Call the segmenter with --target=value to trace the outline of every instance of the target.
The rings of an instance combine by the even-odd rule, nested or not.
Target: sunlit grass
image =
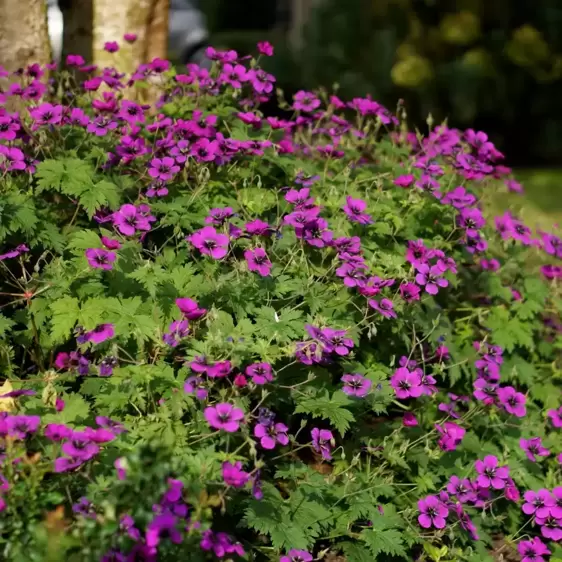
[[[552,231],[562,226],[562,170],[535,169],[537,170],[520,170],[515,173],[517,179],[523,184],[525,193],[521,195],[513,193],[501,193],[494,196],[492,204],[494,212],[501,212],[509,207],[513,208],[516,215],[530,227],[539,228]]]

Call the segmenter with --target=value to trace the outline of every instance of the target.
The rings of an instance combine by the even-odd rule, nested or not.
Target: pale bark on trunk
[[[93,61],[99,68],[114,67],[120,71],[130,74],[141,64],[150,61],[149,54],[152,50],[151,43],[158,45],[158,50],[165,58],[167,48],[168,0],[94,0],[93,19]],[[121,49],[115,53],[109,53],[104,50],[104,43],[117,40]],[[126,43],[123,39],[124,33],[133,33],[137,35],[136,41],[132,44]]]
[[[145,43],[145,59],[147,62],[156,58],[167,59],[168,47],[168,32],[169,10],[169,0],[153,0],[152,3],[150,17],[147,34],[147,40]]]
[[[45,0],[0,0],[0,65],[10,71],[14,71],[34,63],[45,64],[51,61],[51,51],[47,20],[47,6]]]
[[[101,69],[108,67],[115,67],[121,72],[131,74],[140,64],[148,62],[156,57],[166,58],[167,52],[168,11],[169,0],[58,0],[64,19],[63,50],[63,64],[68,54],[79,54],[90,64],[95,64]],[[104,50],[105,43],[116,41],[119,45],[119,50],[113,54]],[[126,42],[122,37],[127,33],[135,34],[138,38],[132,43]]]

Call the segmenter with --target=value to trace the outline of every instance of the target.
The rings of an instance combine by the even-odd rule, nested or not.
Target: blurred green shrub
[[[271,69],[286,89],[310,88],[337,83],[345,96],[372,94],[380,102],[391,104],[398,96],[406,100],[411,120],[419,126],[430,112],[439,119],[449,118],[451,123],[465,127],[473,126],[487,130],[499,146],[505,150],[516,164],[559,162],[562,155],[562,111],[558,102],[562,91],[562,3],[557,0],[538,0],[534,2],[499,0],[488,2],[481,0],[324,0],[318,3],[306,30],[302,52],[294,53],[287,50],[284,57],[276,57],[276,67]]]

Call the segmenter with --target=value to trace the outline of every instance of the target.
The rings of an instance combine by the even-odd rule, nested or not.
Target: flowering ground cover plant
[[[316,560],[364,562],[375,560],[465,561],[562,559],[562,439],[560,286],[562,241],[556,234],[526,226],[512,212],[489,217],[486,202],[497,189],[522,190],[484,133],[437,126],[426,137],[408,131],[403,107],[394,114],[367,97],[346,101],[324,93],[298,92],[292,101],[293,119],[264,118],[258,106],[275,93],[275,78],[259,68],[259,61],[209,49],[211,72],[192,65],[177,71],[158,58],[129,76],[89,67],[77,56],[68,61],[91,76],[79,85],[67,71],[48,81],[44,69],[34,65],[13,76],[0,98],[0,245],[0,319],[1,413],[0,548],[3,560],[240,560],[302,562]],[[142,103],[146,82],[158,77],[162,95],[153,105]],[[259,44],[260,57],[272,55],[271,45]]]

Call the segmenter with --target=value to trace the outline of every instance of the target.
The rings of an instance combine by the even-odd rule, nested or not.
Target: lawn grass
[[[542,228],[546,230],[557,230],[562,227],[562,169],[524,169],[515,171],[515,178],[523,184],[525,193],[521,195],[513,193],[501,193],[494,196],[492,204],[494,212],[502,212],[509,207],[513,207],[518,217],[524,221],[530,228]]]

